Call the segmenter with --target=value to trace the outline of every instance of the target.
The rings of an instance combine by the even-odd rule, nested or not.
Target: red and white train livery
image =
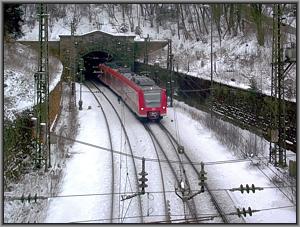
[[[97,76],[101,81],[112,89],[116,94],[120,96],[127,105],[139,118],[146,119],[155,120],[159,121],[162,117],[166,115],[167,109],[167,103],[166,90],[161,88],[157,86],[153,80],[147,77],[138,75],[132,72],[127,68],[118,67],[116,68],[112,68],[104,64],[100,64],[99,67],[101,73]]]

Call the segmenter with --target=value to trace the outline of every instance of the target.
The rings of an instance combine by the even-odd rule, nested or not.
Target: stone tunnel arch
[[[169,43],[166,41],[151,41],[147,43],[147,46],[145,41],[134,41],[135,35],[118,34],[114,34],[108,33],[101,31],[94,31],[81,35],[76,35],[72,36],[68,35],[60,35],[59,50],[59,56],[64,66],[63,77],[74,73],[75,69],[78,71],[78,66],[76,61],[87,56],[91,53],[98,52],[99,55],[104,55],[100,52],[107,53],[112,57],[115,62],[129,67],[134,71],[134,59],[144,55],[146,45],[149,52],[162,48]]]
[[[116,35],[99,31],[95,31],[93,32],[81,35],[70,36],[68,35],[60,35],[60,58],[65,68],[69,68],[70,72],[74,72],[75,68],[78,72],[78,66],[75,60],[79,60],[81,58],[86,58],[93,55],[93,53],[97,53],[96,55],[104,56],[106,52],[118,63],[125,64],[133,68],[134,62],[134,36],[130,35]]]

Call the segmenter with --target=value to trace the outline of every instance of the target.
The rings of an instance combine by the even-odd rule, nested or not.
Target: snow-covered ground
[[[34,91],[35,87],[35,82],[34,75],[37,71],[37,67],[38,53],[32,49],[28,46],[18,43],[6,43],[4,46],[4,89],[4,118],[6,119],[15,120],[15,114],[20,112],[26,109],[33,107],[35,100],[35,95]],[[49,60],[49,74],[50,82],[49,87],[50,91],[54,89],[56,85],[60,80],[63,68],[62,63],[56,58],[50,55]]]
[[[75,144],[70,152],[73,156],[66,165],[65,176],[62,182],[62,189],[60,195],[78,195],[91,194],[91,196],[56,198],[50,199],[50,205],[46,222],[72,222],[107,219],[103,222],[108,222],[111,186],[111,159],[110,152],[86,146]],[[275,176],[270,175],[266,177],[251,161],[247,160],[240,162],[225,162],[238,159],[232,151],[216,140],[213,133],[194,120],[184,111],[180,107],[183,103],[178,103],[176,108],[168,108],[168,116],[161,122],[168,128],[175,130],[175,124],[177,124],[180,139],[186,150],[194,162],[198,163],[203,162],[208,163],[206,167],[208,182],[212,189],[224,189],[237,188],[241,184],[245,185],[254,183],[256,187],[271,187],[275,185],[268,179]],[[267,188],[262,191],[258,191],[254,194],[242,194],[238,192],[229,192],[230,196],[235,203],[236,207],[250,207],[255,210],[263,210],[260,212],[254,213],[252,217],[247,217],[246,221],[250,223],[296,223],[296,210],[292,203],[276,188]],[[76,139],[77,140],[108,148],[107,133],[102,114],[90,93],[83,92],[83,110],[79,112],[79,133]],[[101,89],[110,96],[117,109],[125,111],[121,114],[130,133],[136,157],[154,158],[154,150],[149,147],[149,138],[145,137],[145,130],[128,109],[117,102],[117,98],[112,96],[107,88]],[[155,170],[157,163],[147,162],[146,166],[149,173],[149,192],[161,177]],[[157,211],[162,207],[156,205],[160,202],[155,200],[159,198],[155,196],[152,202],[153,215],[164,214]],[[111,121],[110,128],[120,128],[119,121]],[[174,193],[171,197],[171,205],[174,200],[179,200]],[[120,136],[115,147],[121,146],[122,139]],[[120,169],[120,163],[115,162],[116,169]],[[264,157],[268,152],[267,146],[265,146]],[[125,177],[126,173],[125,169],[120,173]],[[135,222],[133,218],[124,222]],[[98,196],[93,194],[105,194],[109,195]],[[176,114],[176,122],[172,120]],[[222,165],[216,163],[225,161]],[[199,115],[206,115],[199,111]],[[130,211],[127,216],[132,216]],[[93,107],[88,110],[88,106]],[[140,150],[140,146],[145,148]],[[166,189],[172,190],[172,187]],[[159,217],[156,221],[161,220]]]
[[[169,128],[185,147],[185,151],[192,159],[196,163],[204,162],[208,178],[207,182],[211,189],[226,190],[253,183],[257,187],[265,187],[264,191],[258,191],[254,194],[227,191],[235,206],[240,208],[249,206],[254,210],[260,210],[251,217],[245,217],[246,223],[296,223],[296,206],[275,187],[271,180],[283,173],[271,166],[255,165],[257,159],[266,164],[265,158],[268,153],[267,141],[262,141],[264,149],[257,158],[241,160],[239,155],[218,141],[213,132],[203,126],[200,121],[193,120],[189,110],[195,111],[202,118],[207,114],[176,101],[175,108],[169,108],[167,116],[162,120],[162,124]],[[57,196],[48,199],[48,210],[43,209],[45,219],[39,222],[59,223],[76,222],[96,222],[105,223],[110,222],[111,180],[112,170],[107,131],[101,111],[93,96],[83,86],[83,110],[78,112],[78,133],[75,140],[105,148],[101,149],[77,143],[68,148],[68,153],[71,157],[67,160],[64,166]],[[115,190],[116,194],[114,198],[114,222],[140,222],[140,218],[129,218],[139,216],[137,197],[124,202],[120,202],[120,195],[133,191],[135,183],[132,163],[128,157],[114,153]],[[101,90],[109,97],[118,111],[127,130],[132,144],[134,156],[157,159],[148,136],[141,124],[123,104],[118,102],[117,97],[104,86]],[[158,162],[147,161],[146,166],[149,181],[147,190],[150,194],[142,198],[142,210],[144,217],[144,222],[165,220],[158,215],[164,215],[163,206],[157,204],[163,204],[162,198],[159,194],[150,192],[161,191],[161,177],[158,170]],[[129,152],[118,121],[103,98],[98,94],[101,103],[108,114],[109,123],[113,137],[113,150],[125,154]],[[182,202],[174,193],[167,193],[171,206],[171,214],[178,219],[183,214]],[[18,202],[9,201],[5,203],[4,209],[6,220],[15,220],[16,211],[13,204]],[[174,191],[175,180],[166,169],[164,176],[166,191]],[[51,197],[49,185],[40,191],[41,196]],[[212,212],[205,206],[198,204],[200,210],[205,209],[205,214]],[[237,129],[246,137],[252,135],[248,131]],[[136,160],[138,172],[142,169],[140,160]],[[296,155],[288,153],[288,157],[295,160]],[[79,97],[79,87],[77,83],[77,104]],[[35,211],[34,207],[39,205],[31,204],[32,209],[29,213]],[[13,190],[7,195],[14,195]],[[127,182],[131,182],[131,189],[129,186]],[[23,188],[18,188],[19,194]],[[265,171],[262,173],[258,166]],[[198,199],[205,195],[200,194]],[[24,188],[29,186],[23,184]]]
[[[253,184],[257,187],[271,187],[275,185],[269,179],[274,177],[276,173],[272,172],[267,178],[254,163],[257,157],[253,156],[253,161],[246,160],[241,162],[231,162],[231,160],[238,160],[238,156],[234,154],[238,151],[232,150],[221,144],[215,137],[213,132],[204,127],[201,123],[194,120],[184,111],[179,107],[185,104],[178,103],[179,108],[169,109],[169,113],[163,124],[175,131],[175,124],[170,122],[171,119],[177,118],[177,129],[180,134],[180,139],[185,147],[186,151],[193,161],[207,163],[206,168],[208,180],[208,184],[214,189],[221,189],[238,188],[240,185]],[[235,203],[236,207],[243,207],[258,210],[262,210],[268,208],[274,208],[284,206],[290,206],[293,204],[278,190],[273,188],[259,191],[254,194],[242,194],[239,192],[229,192],[230,196]],[[247,223],[269,223],[294,222],[296,217],[295,206],[290,208],[259,212],[250,217],[245,218]],[[262,143],[264,149],[259,156],[263,159],[268,157],[268,142],[264,140]],[[247,137],[251,137],[251,133],[245,130],[237,129]],[[207,114],[200,111],[196,111],[201,117]],[[265,172],[268,168],[263,165],[261,167]],[[292,155],[292,159],[296,159],[296,155]],[[266,159],[263,164],[267,164]]]
[[[84,145],[75,143],[69,153],[73,157],[67,162],[67,166],[62,183],[61,191],[60,195],[79,195],[99,193],[109,193],[111,189],[110,181],[111,179],[111,156],[108,152],[104,152],[98,149],[85,146]],[[111,208],[109,203],[111,194],[106,196],[89,196],[75,197],[57,198],[49,199],[50,204],[45,222],[59,223],[74,222],[84,220],[91,220],[99,218],[107,218]],[[106,128],[101,111],[100,112],[96,102],[87,92],[83,92],[84,110],[79,112],[78,118],[79,126],[79,131],[76,140],[87,142],[98,146],[107,147],[109,146],[108,138],[105,129]],[[91,105],[92,109],[88,110],[86,106]]]

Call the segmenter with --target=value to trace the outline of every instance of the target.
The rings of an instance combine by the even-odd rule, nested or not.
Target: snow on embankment
[[[4,118],[10,120],[14,120],[16,114],[21,112],[26,109],[30,108],[34,105],[35,95],[35,87],[34,74],[37,70],[38,53],[32,49],[28,46],[18,43],[5,43],[4,46]],[[60,80],[63,68],[61,62],[56,58],[52,56],[49,56],[49,68],[50,84],[49,88],[51,92]]]

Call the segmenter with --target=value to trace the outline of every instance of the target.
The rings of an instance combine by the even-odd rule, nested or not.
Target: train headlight
[[[139,109],[143,111],[145,109],[142,107]]]
[[[166,109],[166,107],[164,106],[161,108]]]

